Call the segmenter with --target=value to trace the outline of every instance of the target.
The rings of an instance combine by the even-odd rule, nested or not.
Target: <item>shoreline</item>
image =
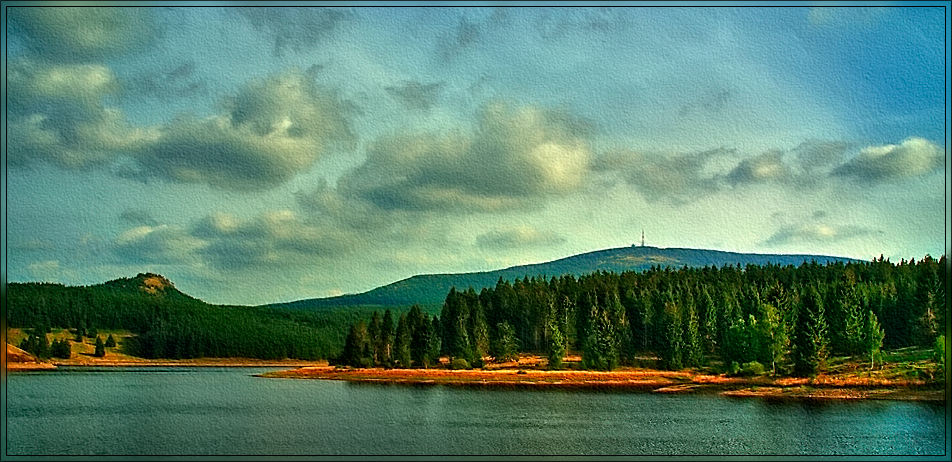
[[[249,358],[200,358],[196,359],[169,360],[123,359],[90,360],[86,359],[55,360],[45,363],[7,361],[5,370],[9,372],[44,370],[55,370],[59,367],[100,367],[107,368],[130,367],[294,367],[298,368],[305,367],[319,367],[327,365],[327,361],[277,360],[265,360]]]
[[[945,390],[935,383],[859,378],[844,380],[822,375],[812,378],[730,377],[681,371],[664,371],[648,369],[625,369],[608,372],[565,370],[559,371],[508,369],[486,370],[408,369],[384,369],[380,368],[352,369],[321,366],[268,372],[255,376],[266,378],[334,380],[356,383],[381,385],[432,386],[438,385],[489,388],[578,389],[683,394],[717,393],[723,396],[743,398],[754,397],[770,399],[842,400],[874,399],[891,400],[945,402]]]
[[[5,371],[10,372],[49,370],[56,370],[57,366],[51,363],[39,362],[16,362],[8,361],[5,365]]]

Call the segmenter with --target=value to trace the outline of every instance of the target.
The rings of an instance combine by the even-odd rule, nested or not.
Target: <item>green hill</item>
[[[403,306],[417,303],[429,307],[441,305],[451,287],[480,289],[494,286],[500,278],[511,281],[517,278],[543,276],[579,275],[600,271],[614,272],[643,271],[654,266],[678,268],[685,266],[692,267],[735,265],[799,265],[805,262],[815,261],[820,264],[841,261],[845,263],[854,260],[842,257],[811,255],[757,254],[740,253],[701,249],[642,247],[631,246],[594,251],[543,263],[517,266],[493,271],[447,274],[418,275],[362,293],[273,304],[267,306],[297,309],[316,309],[330,307],[368,305],[389,306]]]
[[[69,286],[47,283],[9,283],[6,289],[5,311],[7,326],[48,331],[52,328],[68,328],[76,332],[104,329],[125,329],[134,334],[124,353],[149,358],[241,357],[268,359],[294,358],[311,359],[331,357],[342,347],[346,325],[369,312],[358,308],[316,312],[294,311],[279,308],[211,305],[181,292],[168,279],[156,274],[147,273],[88,286]]]

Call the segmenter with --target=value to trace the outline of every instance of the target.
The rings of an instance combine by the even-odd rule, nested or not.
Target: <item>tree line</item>
[[[477,291],[450,289],[439,316],[429,317],[417,307],[398,319],[394,328],[392,315],[373,313],[370,322],[357,321],[350,328],[339,363],[361,366],[429,367],[441,354],[458,363],[479,368],[485,360],[506,361],[520,352],[548,355],[550,367],[559,368],[567,351],[579,351],[584,369],[608,370],[634,363],[640,358],[657,358],[661,367],[674,370],[702,365],[719,358],[733,373],[744,367],[806,377],[823,370],[830,355],[860,356],[875,364],[883,347],[933,346],[944,341],[948,287],[948,263],[944,255],[939,261],[927,256],[919,261],[911,260],[894,264],[881,257],[870,262],[788,265],[733,265],[675,269],[657,266],[643,272],[601,272],[580,276],[522,278],[511,282],[500,279],[494,287]]]
[[[125,353],[147,358],[243,357],[266,359],[322,359],[338,355],[344,340],[346,326],[367,313],[366,309],[311,312],[263,307],[214,306],[188,296],[172,288],[156,293],[148,293],[141,290],[142,278],[152,275],[140,275],[134,278],[125,278],[97,285],[76,287],[45,283],[13,283],[8,285],[5,312],[8,326],[30,328],[32,333],[27,346],[46,355],[49,345],[46,335],[51,327],[68,328],[77,332],[95,333],[98,329],[129,330],[135,335],[121,345]]]

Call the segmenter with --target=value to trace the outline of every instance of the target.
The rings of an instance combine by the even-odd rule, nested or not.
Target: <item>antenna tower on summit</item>
[[[641,246],[644,247],[645,245],[645,239],[644,228],[642,231],[641,244]]]

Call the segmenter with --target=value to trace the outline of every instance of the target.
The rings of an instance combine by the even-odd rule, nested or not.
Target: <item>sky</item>
[[[531,7],[158,7],[18,7],[5,3],[5,280],[91,284],[148,271],[163,274],[182,291],[212,303],[250,305],[361,292],[417,274],[490,270],[637,243],[644,229],[647,245],[765,253],[807,253],[869,259],[883,255],[893,261],[946,253],[948,216],[947,9],[940,7]]]

